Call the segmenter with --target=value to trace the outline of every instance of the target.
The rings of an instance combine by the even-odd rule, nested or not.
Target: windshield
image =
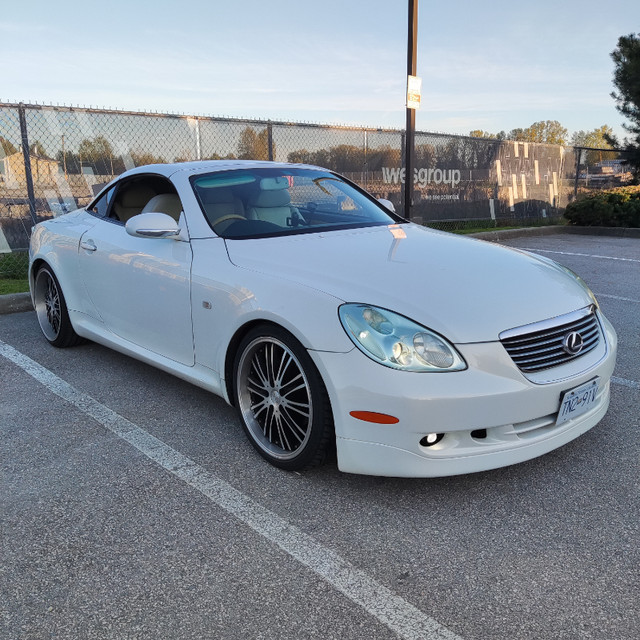
[[[191,180],[195,192],[204,213],[213,230],[219,235],[226,238],[252,238],[368,226],[394,224],[400,220],[372,199],[338,176],[327,171],[283,167],[229,170],[195,176]]]

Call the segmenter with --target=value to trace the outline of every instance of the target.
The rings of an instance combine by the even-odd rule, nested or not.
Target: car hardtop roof
[[[161,164],[155,164],[143,165],[130,170],[121,175],[125,176],[134,175],[142,173],[155,173],[168,177],[179,172],[204,173],[214,171],[221,171],[237,169],[270,168],[275,168],[290,169],[290,168],[322,170],[326,171],[328,169],[312,165],[252,160],[204,160],[202,161],[195,161]]]

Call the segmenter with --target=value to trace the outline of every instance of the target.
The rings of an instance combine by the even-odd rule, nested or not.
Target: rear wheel
[[[57,279],[48,266],[42,266],[35,275],[34,294],[35,309],[40,327],[46,339],[55,347],[71,347],[83,341],[75,332],[70,321],[64,297]]]
[[[278,327],[266,325],[253,328],[242,341],[237,352],[234,369],[234,387],[236,404],[245,430],[251,443],[261,455],[275,466],[289,470],[298,470],[316,466],[324,460],[330,442],[333,436],[333,426],[328,396],[320,375],[303,346],[288,333]]]

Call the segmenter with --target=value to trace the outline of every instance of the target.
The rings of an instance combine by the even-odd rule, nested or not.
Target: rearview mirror
[[[178,237],[180,233],[180,229],[174,219],[167,214],[156,212],[144,213],[132,217],[126,222],[125,227],[128,234],[135,237],[156,238],[161,238]]]

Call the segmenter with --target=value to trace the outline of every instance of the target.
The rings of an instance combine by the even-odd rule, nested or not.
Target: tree
[[[368,171],[379,171],[383,167],[399,167],[401,164],[401,153],[399,148],[394,148],[387,144],[374,148],[369,148],[367,152],[367,167]]]
[[[640,174],[640,34],[630,34],[619,38],[617,47],[611,54],[615,67],[613,81],[616,90],[610,94],[616,102],[616,109],[631,122],[623,123],[623,127],[633,135],[632,139],[625,141],[628,159]],[[616,140],[612,139],[613,143],[619,146]]]
[[[493,137],[481,138],[477,136],[470,136],[470,138],[460,137],[451,138],[445,145],[438,146],[437,155],[432,166],[446,167],[452,169],[484,169],[490,165],[496,157],[500,146],[500,141]]]
[[[162,156],[155,156],[148,152],[140,152],[142,153],[131,152],[130,156],[132,161],[135,166],[141,166],[151,164],[162,164],[167,162]]]
[[[81,173],[81,165],[79,156],[73,152],[65,150],[64,154],[61,149],[56,155],[56,159],[67,175],[68,174],[77,174]]]
[[[507,139],[517,141],[529,141],[526,133],[525,129],[519,128],[515,128],[510,131],[507,135]]]
[[[591,131],[585,131],[581,130],[574,133],[571,139],[571,146],[586,147],[601,149],[609,149],[613,148],[611,141],[613,134],[612,128],[607,125],[603,125]]]
[[[266,128],[258,133],[253,127],[248,126],[241,132],[238,147],[238,159],[269,160],[268,141],[268,131]],[[275,157],[275,144],[272,144],[273,157]]]
[[[352,145],[347,145],[343,144],[313,152],[303,149],[290,152],[287,157],[288,162],[310,164],[328,168],[341,173],[358,172],[364,170],[364,152],[363,148]]]
[[[93,139],[84,139],[80,144],[78,150],[78,155],[83,165],[87,164],[91,165],[95,173],[99,175],[117,175],[125,170],[124,163],[120,157],[115,155],[112,147],[108,140],[103,136],[98,136]]]
[[[588,165],[594,165],[605,160],[612,160],[616,158],[618,154],[614,151],[608,152],[601,149],[613,149],[611,142],[613,135],[613,130],[608,125],[604,125],[591,131],[579,131],[574,133],[571,139],[571,145],[575,147],[585,147],[599,150],[591,150],[582,155],[582,159]]]
[[[623,124],[624,128],[640,138],[640,35],[631,34],[619,38],[617,48],[612,52],[611,56],[615,64],[613,83],[617,89],[611,95],[617,103],[616,107],[619,112],[630,120],[630,124]]]
[[[500,133],[495,134],[482,130],[474,130],[469,132],[469,137],[478,138],[491,139],[500,140],[504,140],[506,137],[506,133],[503,131],[498,132]]]
[[[534,122],[532,125],[525,129],[514,129],[508,134],[507,138],[515,141],[532,142],[561,145],[565,145],[568,135],[568,130],[557,121],[553,120]]]
[[[363,171],[364,165],[364,151],[362,147],[352,145],[342,144],[330,148],[330,158],[328,166],[334,170],[342,173]]]
[[[291,163],[312,164],[313,162],[313,153],[308,151],[307,149],[300,149],[288,153],[287,158],[287,162]]]

